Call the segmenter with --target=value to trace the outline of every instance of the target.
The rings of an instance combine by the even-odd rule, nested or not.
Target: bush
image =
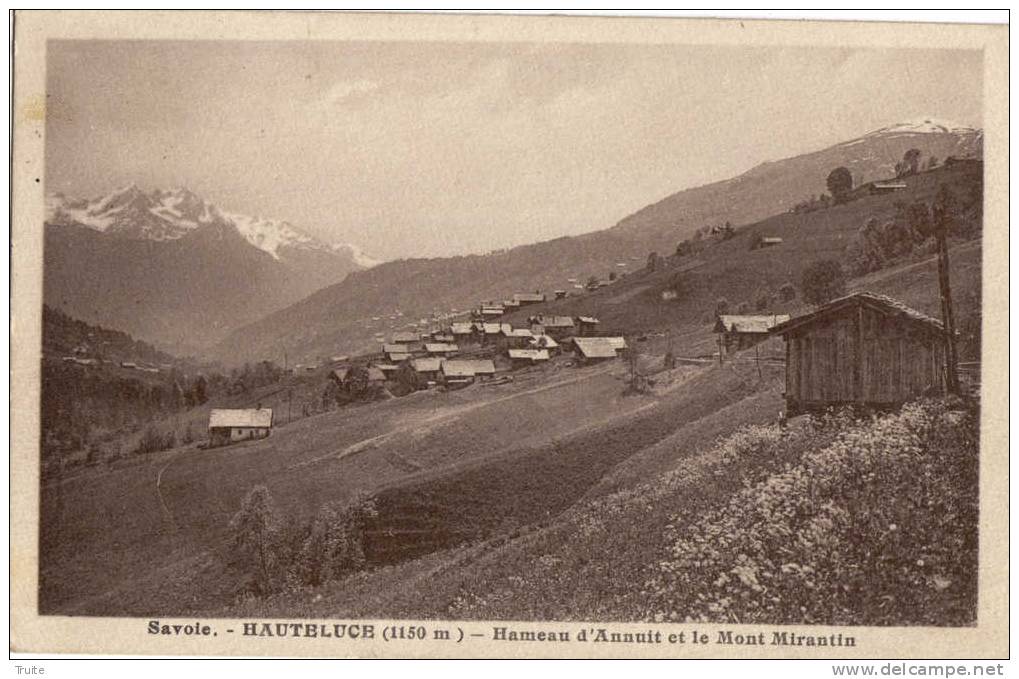
[[[148,454],[165,450],[172,448],[176,446],[176,436],[174,432],[160,433],[158,429],[153,426],[149,426],[145,431],[138,443],[132,451],[135,454]]]
[[[845,278],[840,264],[833,260],[818,260],[806,268],[803,273],[801,286],[804,300],[811,304],[820,305],[845,294]]]

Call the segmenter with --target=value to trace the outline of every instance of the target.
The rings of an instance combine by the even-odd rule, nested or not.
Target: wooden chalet
[[[451,356],[459,352],[459,346],[456,344],[440,342],[425,343],[425,349],[428,355],[432,357],[446,357]]]
[[[527,328],[513,328],[505,324],[501,330],[503,344],[510,349],[526,348],[534,338],[532,331]]]
[[[772,328],[789,320],[789,315],[732,315],[725,314],[717,316],[714,332],[719,335],[719,350],[723,354],[739,351],[749,348],[767,339]]]
[[[574,337],[573,342],[577,356],[583,363],[592,363],[617,358],[617,347],[625,348],[625,340],[621,344],[616,340],[622,340],[622,338],[588,337],[584,338]]]
[[[783,337],[786,343],[786,403],[790,415],[844,404],[878,408],[896,407],[913,398],[944,393],[946,384],[945,337],[941,322],[912,309],[894,299],[866,292],[859,292],[830,302],[811,313],[784,322],[771,329],[772,333]]]
[[[270,434],[273,422],[273,410],[266,408],[258,409],[211,409],[209,423],[209,430],[210,446],[219,446],[246,440],[265,438]]]
[[[575,319],[575,323],[578,335],[583,336],[590,336],[595,333],[600,322],[597,318],[586,316],[580,316]]]
[[[439,357],[431,357],[427,358],[419,358],[411,360],[411,366],[415,372],[430,381],[436,381],[439,377],[444,359]]]
[[[576,327],[573,318],[568,316],[537,316],[532,319],[533,324],[532,331],[536,334],[542,334],[551,336],[556,339],[561,339],[576,334]]]
[[[419,342],[420,341],[420,337],[419,333],[410,331],[403,331],[401,332],[396,332],[392,338],[392,343],[397,344],[403,344]]]

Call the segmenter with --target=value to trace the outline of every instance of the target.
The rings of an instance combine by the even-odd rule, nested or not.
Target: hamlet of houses
[[[578,366],[616,358],[627,346],[624,337],[598,337],[599,319],[587,316],[536,315],[528,318],[526,324],[515,326],[502,320],[505,315],[531,305],[546,302],[546,295],[538,291],[531,293],[515,293],[512,298],[500,301],[483,301],[473,311],[454,317],[423,332],[403,331],[381,338],[381,351],[364,358],[367,366],[382,373],[384,379],[395,379],[397,371],[410,369],[429,386],[461,387],[477,382],[492,381],[499,374],[549,363],[558,357],[572,358]],[[349,369],[340,366],[331,373],[333,379],[342,385]],[[555,290],[555,300],[568,296],[566,290]],[[351,361],[345,357],[344,365]]]

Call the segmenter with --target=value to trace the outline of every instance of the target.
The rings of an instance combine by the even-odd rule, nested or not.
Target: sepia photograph
[[[35,267],[13,272],[13,322],[32,328],[15,350],[24,360],[23,445],[12,445],[12,475],[27,474],[12,501],[30,512],[12,577],[34,625],[124,622],[116,648],[127,653],[158,641],[299,643],[308,636],[340,655],[363,655],[385,641],[432,643],[478,640],[475,655],[630,653],[825,657],[877,653],[880,631],[965,635],[966,645],[929,654],[1007,655],[1007,639],[984,650],[974,633],[1007,615],[1007,390],[989,398],[989,350],[1007,363],[1007,291],[988,288],[1007,279],[1007,113],[987,94],[1009,86],[990,65],[1008,47],[1006,26],[871,26],[841,24],[648,19],[379,17],[338,14],[22,12],[35,81],[15,94],[16,124],[35,146],[19,172],[26,202],[14,204],[13,249],[26,242]],[[23,649],[76,648],[71,641]]]

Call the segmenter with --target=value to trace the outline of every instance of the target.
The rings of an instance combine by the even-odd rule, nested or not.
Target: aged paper
[[[11,651],[55,653],[367,657],[898,658],[1000,658],[1008,655],[1008,27],[935,24],[258,12],[23,12],[15,17],[11,337]],[[823,454],[804,464],[799,456],[835,450],[838,426],[873,448],[875,471],[902,449],[864,436],[864,425],[799,415],[835,403],[836,378],[823,378],[817,400],[791,396],[794,337],[822,343],[799,296],[784,303],[779,285],[684,316],[685,296],[724,297],[729,284],[703,272],[749,257],[845,255],[873,211],[895,225],[894,192],[923,207],[904,255],[893,243],[880,264],[847,259],[849,301],[818,313],[875,314],[911,343],[873,359],[932,371],[909,398],[945,391],[957,380],[974,391],[944,405],[895,417],[879,407],[874,431],[908,437],[901,447],[961,445],[944,427],[979,413],[978,515],[954,505],[945,509],[974,524],[922,549],[896,533],[900,521],[932,513],[934,489],[964,483],[967,471],[902,478],[909,502],[843,507],[838,481],[763,563],[766,538],[747,532],[735,508],[805,469],[823,476]],[[454,259],[427,275],[410,269],[393,276],[385,308],[360,309],[351,298],[314,318],[288,309],[310,309],[339,259],[301,259],[300,276],[273,273],[289,253],[336,236],[354,281],[380,271],[359,249],[387,263],[492,253],[485,263],[513,256],[516,247],[607,229],[636,211],[630,234],[570,261],[569,280],[549,278],[557,255],[529,249],[507,285],[478,291],[472,318],[453,284],[426,307],[398,309],[408,290],[460,272]],[[738,177],[754,182],[763,163],[801,156],[842,142],[847,172],[799,194],[774,178],[775,207],[745,208],[738,184],[726,184],[703,215],[637,212],[678,191]],[[956,228],[949,238],[959,342],[958,377],[946,371],[937,281],[938,182],[951,184]],[[224,229],[209,248],[237,239],[238,264],[221,253],[175,277],[119,288],[173,267],[152,254],[170,242],[200,249],[204,227]],[[932,134],[949,146],[879,167],[847,150],[881,128],[881,153],[910,135]],[[858,207],[845,239],[815,249],[807,240]],[[351,404],[353,374],[386,392],[386,401]],[[296,225],[235,217],[245,200]],[[155,347],[124,349],[97,328],[124,332]],[[419,348],[399,338],[403,322],[430,337]],[[218,211],[187,190],[195,184],[230,207]],[[953,127],[936,118],[941,106],[971,118]],[[148,421],[181,427],[163,446]],[[609,574],[633,552],[632,583]],[[889,364],[876,363],[871,375],[844,379],[879,383]],[[698,568],[713,575],[702,593],[690,588]],[[934,300],[922,315],[898,298]],[[863,126],[856,141],[838,122],[852,118]],[[672,236],[681,234],[650,256],[644,243]],[[462,287],[489,285],[480,266]],[[830,339],[832,362],[852,351]],[[376,102],[391,84],[401,99]],[[512,310],[542,303],[538,317]],[[241,280],[236,297],[214,297]],[[874,216],[874,233],[895,234]],[[668,125],[654,115],[676,106]],[[679,501],[667,517],[654,507]]]

